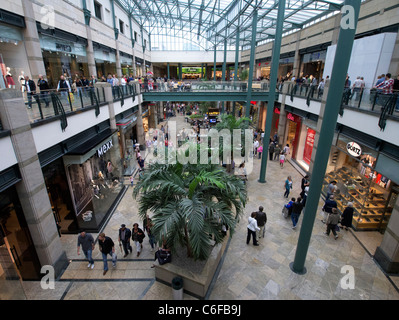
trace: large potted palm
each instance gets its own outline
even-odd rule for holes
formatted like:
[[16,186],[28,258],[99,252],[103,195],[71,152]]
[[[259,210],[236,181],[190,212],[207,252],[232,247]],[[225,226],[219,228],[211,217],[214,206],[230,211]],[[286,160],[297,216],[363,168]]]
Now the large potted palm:
[[221,243],[227,234],[223,231],[226,226],[232,236],[246,203],[247,195],[244,183],[236,176],[230,175],[218,165],[212,164],[194,164],[188,163],[164,164],[154,163],[144,174],[134,190],[133,195],[138,200],[140,217],[144,219],[147,213],[151,212],[153,224],[152,232],[158,242],[166,241],[168,247],[173,251],[178,248],[185,247],[187,251],[187,256],[195,260],[206,260],[209,256],[213,246]]

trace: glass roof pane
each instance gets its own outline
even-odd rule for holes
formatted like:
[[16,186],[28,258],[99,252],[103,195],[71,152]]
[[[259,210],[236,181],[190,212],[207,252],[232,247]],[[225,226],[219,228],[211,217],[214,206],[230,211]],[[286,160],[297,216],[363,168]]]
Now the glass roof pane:
[[[151,36],[158,35],[167,35],[167,38],[176,37],[189,43],[191,47],[199,47],[203,49],[212,49],[215,45],[220,46],[225,37],[229,37],[229,45],[235,45],[235,35],[238,27],[240,31],[240,44],[247,44],[251,37],[253,11],[257,9],[259,33],[257,37],[257,41],[267,40],[270,34],[274,34],[279,0],[118,0],[125,8],[127,12],[132,13],[136,20]],[[285,20],[283,33],[296,29],[302,25],[311,23],[315,20],[338,12],[345,0],[286,0]],[[152,42],[153,49],[168,47],[163,44]],[[160,37],[156,39],[165,39],[165,37]]]

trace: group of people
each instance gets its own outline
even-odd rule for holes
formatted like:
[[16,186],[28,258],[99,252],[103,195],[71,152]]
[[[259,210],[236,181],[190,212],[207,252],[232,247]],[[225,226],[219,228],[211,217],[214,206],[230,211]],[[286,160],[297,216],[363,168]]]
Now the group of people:
[[[151,247],[151,251],[154,252],[156,241],[151,229],[153,225],[151,218],[147,216],[143,223],[143,229],[139,227],[139,223],[134,223],[132,229],[127,228],[125,224],[122,224],[118,232],[118,240],[121,252],[123,250],[125,258],[134,251],[131,245],[130,240],[134,242],[136,249],[136,257],[139,257],[143,249],[143,242],[146,232],[149,239],[149,243]],[[102,255],[103,265],[103,276],[108,272],[108,264],[107,260],[109,255],[111,258],[113,267],[116,268],[117,262],[117,255],[114,242],[111,237],[107,236],[103,232],[98,235],[98,248]],[[81,231],[78,236],[77,243],[77,254],[80,255],[80,246],[84,254],[89,263],[87,267],[94,270],[94,265],[93,252],[95,248],[95,241],[92,234],[88,233],[85,231]],[[162,247],[157,250],[154,259],[158,259],[160,252],[169,251],[164,244]]]
[[265,229],[267,220],[267,216],[264,210],[263,206],[260,206],[258,210],[259,211],[254,212],[253,211],[248,219],[247,232],[247,238],[246,242],[247,246],[250,242],[252,236],[252,241],[254,246],[259,246],[259,241],[260,239],[265,237]]

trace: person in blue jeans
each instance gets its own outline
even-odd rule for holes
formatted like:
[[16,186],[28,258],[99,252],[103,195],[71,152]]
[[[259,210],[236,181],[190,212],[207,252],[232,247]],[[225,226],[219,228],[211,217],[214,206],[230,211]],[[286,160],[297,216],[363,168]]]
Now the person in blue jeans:
[[100,233],[98,237],[99,247],[102,254],[103,261],[104,265],[104,270],[103,275],[105,275],[108,270],[107,257],[109,254],[112,258],[113,267],[115,268],[116,266],[116,259],[115,248],[114,243],[111,238],[107,237],[104,233]]
[[285,190],[284,197],[287,198],[288,198],[288,197],[290,193],[291,188],[292,190],[292,182],[293,184],[291,176],[288,176],[285,182]]
[[80,246],[82,246],[82,250],[85,256],[89,262],[88,267],[89,268],[93,269],[94,267],[94,261],[92,257],[92,252],[94,248],[94,240],[93,236],[89,233],[84,232],[86,231],[81,231],[78,237],[77,246],[77,255],[80,255]]
[[300,197],[298,197],[296,201],[292,204],[292,208],[291,219],[293,223],[293,225],[292,229],[296,229],[297,224],[301,213],[303,208],[302,202],[302,198]]

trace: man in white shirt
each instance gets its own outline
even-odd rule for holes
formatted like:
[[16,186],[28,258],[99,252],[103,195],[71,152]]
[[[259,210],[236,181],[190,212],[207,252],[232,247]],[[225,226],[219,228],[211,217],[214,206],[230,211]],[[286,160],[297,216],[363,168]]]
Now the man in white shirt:
[[259,146],[259,142],[256,138],[253,145],[254,150],[253,150],[255,157],[257,154],[257,149]]
[[252,213],[248,220],[247,231],[248,231],[247,236],[247,245],[249,244],[251,236],[252,234],[253,241],[253,245],[255,246],[259,246],[259,245],[256,238],[256,231],[259,231],[260,229],[257,224],[257,220],[255,219],[256,215],[256,212],[252,212]]
[[352,92],[352,97],[355,97],[355,101],[358,101],[360,97],[361,92],[363,83],[360,77],[360,75],[354,82],[353,86],[352,87],[353,91]]

